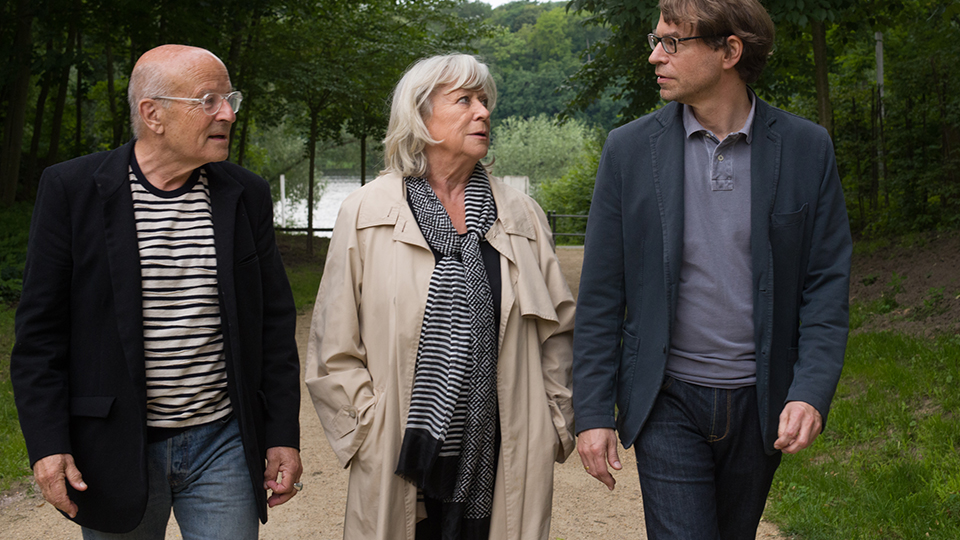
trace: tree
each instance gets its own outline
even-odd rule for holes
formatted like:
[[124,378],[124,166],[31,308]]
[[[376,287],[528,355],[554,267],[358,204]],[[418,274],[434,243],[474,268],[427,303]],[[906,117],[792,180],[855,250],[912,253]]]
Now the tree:
[[[578,58],[584,50],[607,34],[607,29],[582,25],[583,16],[568,12],[559,2],[539,4],[524,2],[513,2],[494,9],[490,21],[500,25],[499,30],[495,35],[480,42],[481,57],[490,64],[498,87],[498,107],[492,122],[496,128],[501,119],[513,116],[532,117],[541,114],[555,116],[563,112],[566,104],[573,96],[565,83],[568,77],[575,73],[580,65]],[[603,94],[596,104],[582,112],[572,113],[574,118],[609,129],[616,121],[616,108],[609,94]]]
[[622,103],[619,113],[621,123],[642,115],[659,103],[658,87],[647,59],[651,53],[645,36],[654,28],[659,16],[659,10],[655,2],[640,2],[632,0],[571,0],[568,4],[569,9],[584,16],[584,24],[608,29],[610,34],[592,43],[582,54],[586,57],[576,73],[570,77],[569,82],[575,93],[566,105],[565,115],[572,115],[599,101],[611,90],[613,99]]
[[4,90],[9,92],[9,111],[4,122],[2,145],[0,149],[0,205],[9,206],[14,202],[20,175],[21,150],[26,113],[30,76],[30,67],[32,59],[32,30],[34,14],[29,0],[18,0],[15,13],[16,23],[15,25],[11,60],[6,70],[10,75],[10,84],[5,86]]
[[[383,133],[386,117],[383,105],[403,69],[416,58],[466,45],[484,32],[484,25],[458,18],[454,10],[457,2],[450,0],[425,0],[418,2],[370,1],[360,5],[346,0],[294,0],[280,16],[271,22],[272,27],[268,32],[274,45],[271,66],[283,66],[284,75],[276,78],[276,97],[285,104],[284,117],[303,129],[309,162],[308,183],[308,230],[313,228],[313,188],[315,180],[317,146],[321,141],[339,139],[345,121],[351,132],[364,142],[368,136]],[[308,233],[308,252],[312,252],[312,234]]]

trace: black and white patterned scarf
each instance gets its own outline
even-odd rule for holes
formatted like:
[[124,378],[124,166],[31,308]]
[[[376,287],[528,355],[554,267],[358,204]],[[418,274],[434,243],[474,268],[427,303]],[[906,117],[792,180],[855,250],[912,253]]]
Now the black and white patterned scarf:
[[405,177],[409,200],[420,229],[431,248],[442,255],[432,274],[420,338],[409,413],[396,473],[416,484],[427,496],[447,502],[464,503],[464,519],[482,519],[491,515],[496,462],[498,322],[495,318],[491,289],[481,254],[480,242],[496,219],[496,209],[486,172],[478,162],[465,189],[465,217],[467,233],[462,236],[457,233],[446,211],[425,178]]

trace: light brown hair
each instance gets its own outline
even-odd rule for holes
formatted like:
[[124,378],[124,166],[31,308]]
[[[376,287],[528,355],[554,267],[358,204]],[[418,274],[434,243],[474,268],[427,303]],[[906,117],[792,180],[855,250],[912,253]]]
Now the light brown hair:
[[726,45],[726,37],[735,35],[741,39],[744,45],[740,60],[736,66],[739,76],[749,85],[757,80],[766,64],[773,46],[775,33],[774,24],[764,7],[756,0],[660,0],[659,6],[664,22],[680,26],[691,25],[697,35],[713,36],[702,41],[716,50]]

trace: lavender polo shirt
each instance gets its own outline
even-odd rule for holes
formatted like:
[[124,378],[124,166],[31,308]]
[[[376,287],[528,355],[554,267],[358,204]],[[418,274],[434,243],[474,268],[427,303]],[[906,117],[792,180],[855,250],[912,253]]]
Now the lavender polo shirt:
[[757,101],[751,93],[751,110],[743,127],[720,141],[699,123],[690,107],[684,105],[683,122],[686,133],[684,152],[684,242],[676,316],[666,368],[667,375],[686,382],[703,386],[730,389],[756,384],[751,255],[750,251],[751,155],[752,128]]

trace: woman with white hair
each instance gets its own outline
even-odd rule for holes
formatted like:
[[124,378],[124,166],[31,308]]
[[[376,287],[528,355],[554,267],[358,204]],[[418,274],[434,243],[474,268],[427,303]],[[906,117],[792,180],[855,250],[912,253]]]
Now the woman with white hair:
[[351,468],[344,531],[345,539],[547,539],[549,533],[554,461],[563,461],[575,447],[570,398],[574,301],[559,268],[545,214],[531,198],[490,177],[482,163],[490,144],[490,112],[494,107],[497,90],[487,67],[471,56],[456,54],[422,59],[410,68],[396,87],[385,145],[386,169],[382,175],[344,200],[335,226],[316,303],[308,349],[305,380],[327,436],[342,466]]

